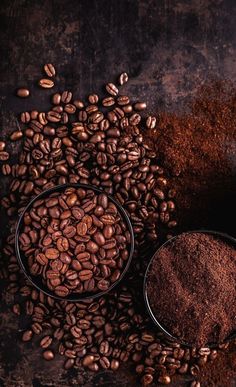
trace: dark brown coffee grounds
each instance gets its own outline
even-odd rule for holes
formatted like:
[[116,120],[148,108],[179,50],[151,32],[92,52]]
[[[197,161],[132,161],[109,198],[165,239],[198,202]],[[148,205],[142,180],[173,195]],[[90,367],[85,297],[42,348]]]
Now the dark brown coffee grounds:
[[182,234],[159,250],[154,257],[147,280],[147,293],[152,310],[158,321],[173,335],[186,342],[200,347],[208,343],[214,343],[221,342],[231,334],[236,329],[236,291],[235,287],[236,275],[236,250],[225,242],[210,234],[193,232]]
[[190,106],[186,106],[186,111],[181,113],[159,112],[157,120],[157,127],[148,131],[151,142],[156,144],[156,148],[164,166],[169,172],[169,177],[177,192],[176,201],[178,205],[178,219],[180,227],[184,229],[205,227],[235,233],[233,222],[229,222],[229,213],[236,213],[236,207],[235,203],[236,183],[236,112],[235,108],[236,94],[235,84],[225,81],[215,81],[201,87]]
[[201,387],[220,387],[224,386],[231,387],[236,386],[234,381],[236,377],[236,344],[232,343],[228,351],[220,351],[215,361],[211,361],[204,365],[198,377]]

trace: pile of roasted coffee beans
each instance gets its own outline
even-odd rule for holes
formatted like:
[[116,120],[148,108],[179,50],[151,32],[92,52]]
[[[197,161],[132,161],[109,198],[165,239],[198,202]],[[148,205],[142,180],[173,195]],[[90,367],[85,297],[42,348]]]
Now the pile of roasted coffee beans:
[[97,193],[93,190],[85,187],[76,188],[70,187],[60,192],[51,193],[48,198],[36,200],[28,211],[24,214],[23,221],[24,225],[19,237],[21,251],[27,258],[27,265],[31,275],[42,277],[42,284],[59,297],[66,297],[71,293],[83,294],[89,292],[93,293],[105,291],[120,278],[122,271],[129,256],[129,249],[131,241],[131,236],[126,224],[116,205],[109,198],[106,193]]
[[[52,97],[52,105],[48,112],[31,111],[22,113],[21,120],[24,125],[21,133],[23,137],[22,150],[17,164],[2,163],[2,173],[13,175],[8,196],[2,199],[2,203],[11,219],[11,231],[4,248],[6,263],[1,272],[2,278],[7,277],[9,282],[8,291],[17,296],[13,310],[17,315],[25,314],[31,317],[31,324],[22,336],[23,341],[30,341],[35,335],[43,351],[43,357],[48,360],[54,359],[56,347],[60,355],[65,357],[65,369],[82,366],[94,371],[101,369],[117,370],[122,362],[131,361],[144,386],[150,384],[155,380],[164,384],[170,384],[172,375],[190,373],[195,379],[199,371],[199,367],[217,356],[217,350],[206,348],[186,348],[177,343],[170,342],[154,327],[146,314],[142,291],[142,278],[147,263],[164,234],[168,236],[169,230],[176,226],[174,197],[176,192],[169,185],[163,169],[158,161],[158,155],[144,139],[145,128],[156,128],[156,118],[151,116],[144,120],[139,112],[147,106],[142,102],[131,103],[130,97],[120,94],[117,85],[110,83],[105,87],[109,95],[101,99],[95,94],[89,95],[87,103],[74,98],[70,91],[56,92]],[[116,198],[128,212],[135,234],[135,252],[131,267],[123,284],[114,291],[93,301],[72,303],[65,301],[57,301],[32,287],[21,274],[14,250],[15,228],[15,221],[31,198],[46,189],[63,183],[80,183],[91,184],[99,187]],[[127,74],[122,73],[117,83],[121,85],[129,80]],[[7,161],[8,155],[1,144],[0,158]],[[29,96],[29,91],[23,91],[22,97]],[[50,79],[54,72],[49,65]],[[40,82],[40,87],[45,87],[46,82]],[[199,386],[195,380],[192,386]]]

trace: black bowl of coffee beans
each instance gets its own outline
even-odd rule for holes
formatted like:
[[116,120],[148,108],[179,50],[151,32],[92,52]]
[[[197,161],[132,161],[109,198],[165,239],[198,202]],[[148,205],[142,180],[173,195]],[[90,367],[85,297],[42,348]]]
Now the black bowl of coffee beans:
[[134,247],[134,236],[132,226],[128,216],[123,207],[107,193],[95,187],[84,184],[65,184],[48,189],[36,196],[26,207],[20,217],[16,231],[16,252],[21,267],[29,281],[40,290],[51,297],[73,301],[97,297],[109,291],[121,281],[129,267],[132,258]]
[[144,284],[144,296],[149,314],[157,327],[170,339],[190,347],[205,348],[216,347],[220,344],[227,342],[236,336],[236,324],[235,320],[236,312],[236,239],[226,234],[217,231],[200,230],[185,232],[170,239],[157,249],[146,270]]

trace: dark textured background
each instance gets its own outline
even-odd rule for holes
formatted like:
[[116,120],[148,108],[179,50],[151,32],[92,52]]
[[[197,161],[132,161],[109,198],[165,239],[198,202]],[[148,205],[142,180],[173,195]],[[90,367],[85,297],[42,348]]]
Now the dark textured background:
[[[236,31],[235,27],[236,15],[236,2],[232,0],[84,0],[0,0],[0,98],[1,110],[0,123],[1,137],[7,136],[16,126],[14,119],[15,114],[26,109],[41,108],[42,110],[48,106],[45,95],[49,95],[51,91],[40,90],[34,85],[41,75],[41,68],[44,63],[51,62],[56,65],[58,75],[55,89],[62,90],[66,88],[71,89],[79,97],[84,97],[90,92],[102,90],[104,83],[115,80],[120,72],[127,71],[131,78],[124,90],[131,95],[147,100],[149,111],[166,109],[170,110],[183,109],[200,84],[211,78],[223,78],[236,79]],[[15,318],[5,310],[3,305],[0,323],[0,340],[2,360],[0,364],[0,385],[9,386],[62,386],[77,385],[80,380],[84,386],[137,386],[133,373],[124,368],[115,374],[102,372],[94,376],[85,375],[84,383],[74,372],[62,372],[60,359],[49,364],[41,360],[40,352],[34,344],[23,345],[16,339],[18,335]],[[27,85],[32,91],[32,97],[26,101],[14,98],[14,91],[17,87]],[[14,143],[7,148],[16,154],[18,150]],[[5,187],[5,179],[0,186]]]

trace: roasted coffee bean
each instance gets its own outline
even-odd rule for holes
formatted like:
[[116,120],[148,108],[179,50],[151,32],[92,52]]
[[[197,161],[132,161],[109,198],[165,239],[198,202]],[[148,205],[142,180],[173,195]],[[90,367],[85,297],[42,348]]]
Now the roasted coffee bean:
[[22,123],[26,123],[30,122],[31,117],[29,112],[22,112],[20,116],[21,121]]
[[61,297],[66,297],[69,293],[69,289],[65,286],[57,286],[54,290],[56,295],[57,295]]
[[7,175],[11,174],[11,166],[8,164],[3,164],[2,167],[2,171],[3,175]]
[[151,116],[149,116],[146,121],[146,127],[149,129],[154,129],[156,126],[156,118]]
[[118,93],[118,88],[112,83],[108,83],[106,86],[106,88],[107,92],[113,96],[116,96]]
[[54,66],[51,64],[45,64],[44,66],[44,70],[47,76],[50,77],[54,77],[56,75],[56,71]]
[[107,97],[103,99],[102,102],[103,106],[107,107],[111,106],[115,104],[115,101],[113,97]]
[[29,96],[30,95],[30,91],[28,89],[24,88],[19,88],[17,91],[17,96],[23,98],[25,98]]
[[46,258],[49,259],[57,259],[59,256],[59,251],[55,248],[48,248],[45,253]]
[[67,239],[63,237],[59,238],[58,238],[56,242],[57,249],[61,252],[67,251],[69,248],[69,243],[68,239]]
[[32,330],[28,330],[24,332],[22,337],[22,341],[25,341],[26,342],[31,340],[33,336],[33,334]]
[[128,74],[125,72],[121,74],[119,78],[119,84],[122,85],[128,82]]
[[40,346],[45,349],[49,347],[51,345],[52,341],[52,336],[51,338],[48,334],[47,336],[43,337],[40,342]]
[[84,357],[82,362],[83,366],[87,367],[92,364],[93,364],[94,360],[94,356],[92,355],[88,355]]
[[61,101],[66,104],[70,103],[72,99],[72,93],[69,91],[64,91],[61,96]]
[[0,151],[4,151],[6,144],[4,141],[0,141]]
[[38,83],[40,87],[45,88],[52,88],[54,86],[54,82],[50,79],[42,78],[44,79],[39,80],[39,82]]
[[146,109],[146,103],[144,102],[138,102],[134,104],[134,109],[137,111],[141,111],[145,109]]
[[9,159],[9,153],[5,151],[0,151],[0,161],[5,161]]
[[61,119],[61,114],[57,112],[53,111],[49,111],[46,116],[48,121],[54,123],[59,122]]
[[54,355],[53,351],[49,350],[47,350],[43,352],[43,358],[48,361],[52,360],[54,359]]
[[131,115],[129,119],[130,126],[131,125],[138,125],[141,120],[141,116],[137,113],[135,113]]
[[59,105],[61,101],[61,94],[57,93],[55,93],[52,97],[52,103],[55,105]]
[[158,381],[159,383],[164,384],[170,384],[171,380],[171,378],[167,375],[163,375],[165,376],[159,376]]
[[152,384],[153,380],[153,376],[152,375],[147,373],[147,374],[144,375],[141,379],[142,385],[144,386],[148,386],[146,385]]
[[96,94],[92,94],[88,96],[88,99],[91,104],[95,104],[98,103],[99,99],[98,95]]

